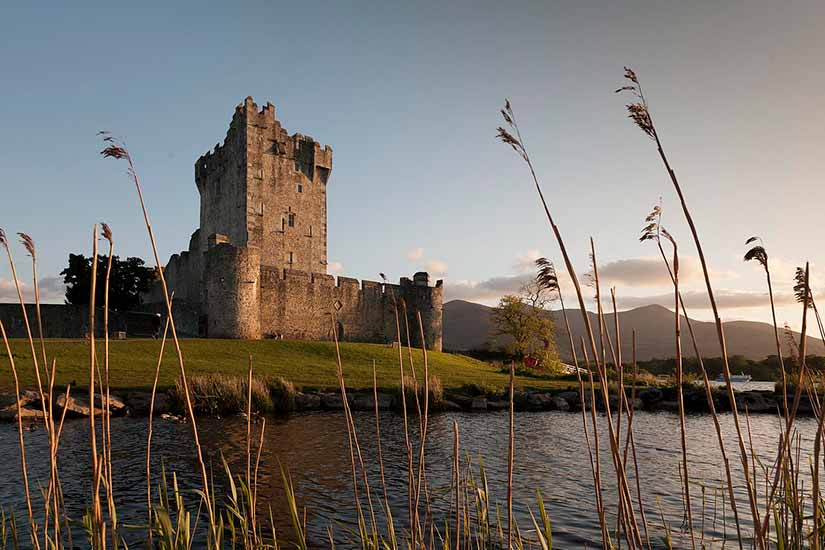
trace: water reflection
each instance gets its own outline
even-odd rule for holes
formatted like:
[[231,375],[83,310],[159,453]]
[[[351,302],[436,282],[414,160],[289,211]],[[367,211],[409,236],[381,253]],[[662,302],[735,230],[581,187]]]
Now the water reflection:
[[[281,536],[291,538],[292,532],[281,479],[281,464],[289,468],[302,507],[306,507],[310,540],[322,546],[331,525],[340,542],[346,541],[346,530],[354,525],[351,464],[344,416],[339,413],[315,413],[268,419],[258,485],[259,499],[265,514],[270,506]],[[516,413],[516,465],[514,474],[515,510],[524,529],[530,525],[528,506],[535,510],[535,491],[540,488],[553,523],[555,548],[575,548],[601,545],[586,443],[582,440],[581,415],[555,412]],[[434,415],[430,420],[427,450],[428,487],[434,518],[442,518],[449,508],[448,490],[451,480],[453,419],[459,423],[463,456],[475,463],[483,455],[493,502],[506,499],[507,417],[505,412],[480,414],[463,413]],[[678,471],[680,457],[678,419],[675,415],[638,412],[634,424],[642,490],[653,535],[663,536],[659,508],[677,533],[684,519]],[[724,472],[712,422],[709,416],[698,415],[687,418],[690,471],[694,501],[694,525],[702,528],[706,542],[734,534],[729,512],[721,507]],[[146,419],[113,419],[114,488],[121,523],[137,524],[146,522],[145,459]],[[61,445],[60,463],[65,495],[71,517],[80,518],[91,491],[87,421],[67,421]],[[153,450],[153,471],[157,480],[162,467],[177,474],[179,485],[192,490],[200,483],[188,425],[162,421],[156,423]],[[246,425],[244,419],[200,419],[201,441],[219,491],[223,491],[221,454],[228,460],[237,475],[246,472]],[[403,526],[407,518],[407,464],[402,418],[396,414],[382,416],[381,431],[388,493],[397,522]],[[20,483],[16,428],[8,424],[0,426],[0,501],[7,510],[13,507],[18,517],[25,517],[25,503]],[[369,414],[355,414],[365,464],[378,503],[380,484],[374,418]],[[781,420],[770,414],[750,418],[755,450],[764,464],[772,464]],[[32,480],[47,480],[47,443],[43,429],[25,435]],[[603,482],[608,510],[615,511],[615,483],[607,447],[607,431],[601,428]],[[732,416],[720,417],[732,463],[739,464]],[[748,511],[742,477],[735,475],[740,514],[747,525]],[[809,444],[817,426],[811,419],[799,419],[799,429]],[[142,540],[142,531],[126,533],[132,546]],[[253,426],[253,441],[256,446],[261,424]]]

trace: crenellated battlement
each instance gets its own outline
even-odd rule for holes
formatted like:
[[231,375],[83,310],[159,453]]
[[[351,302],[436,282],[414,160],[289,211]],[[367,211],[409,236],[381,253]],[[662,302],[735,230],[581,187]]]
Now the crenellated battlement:
[[[209,170],[214,170],[236,153],[233,148],[240,145],[235,138],[237,134],[245,134],[248,126],[270,132],[277,136],[278,149],[275,153],[294,160],[310,161],[313,165],[328,169],[332,169],[332,148],[317,141],[312,137],[297,132],[291,135],[283,128],[276,116],[276,107],[268,101],[260,110],[250,95],[245,100],[237,105],[224,141],[218,143],[199,158],[195,164],[197,181],[199,176],[205,176]],[[227,149],[231,150],[228,154]]]
[[[272,284],[282,281],[308,283],[319,286],[332,287],[354,287],[360,290],[379,289],[383,293],[393,291],[399,294],[406,289],[415,286],[410,278],[404,277],[400,278],[399,284],[388,283],[369,280],[364,280],[343,276],[334,276],[328,274],[291,269],[285,269],[269,266],[261,266],[261,279],[263,285]],[[434,286],[429,286],[426,288],[441,288],[443,281],[439,279]]]

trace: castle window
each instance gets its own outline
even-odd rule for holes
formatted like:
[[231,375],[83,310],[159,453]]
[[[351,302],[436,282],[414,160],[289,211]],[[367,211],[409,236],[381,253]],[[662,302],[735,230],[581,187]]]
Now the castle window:
[[283,232],[285,231],[286,223],[286,219],[282,217],[281,220],[281,231]]
[[294,253],[292,252],[288,252],[286,256],[286,260],[288,264],[292,265],[294,262]]
[[297,191],[298,193],[302,193],[303,191],[303,185],[299,183],[297,186]]
[[308,236],[311,237],[313,236],[313,228],[311,224],[309,227],[309,231]]
[[295,214],[291,212],[289,213],[288,214],[288,223],[289,227],[294,227],[295,225]]

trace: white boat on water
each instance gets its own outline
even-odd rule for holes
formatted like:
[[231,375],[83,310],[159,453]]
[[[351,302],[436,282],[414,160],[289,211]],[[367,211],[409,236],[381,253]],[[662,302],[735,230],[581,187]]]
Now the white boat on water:
[[[732,374],[730,375],[731,383],[742,383],[749,382],[752,380],[752,376],[742,373],[738,374],[740,375]],[[715,382],[722,382],[722,383],[726,382],[724,375],[724,373],[720,373]]]

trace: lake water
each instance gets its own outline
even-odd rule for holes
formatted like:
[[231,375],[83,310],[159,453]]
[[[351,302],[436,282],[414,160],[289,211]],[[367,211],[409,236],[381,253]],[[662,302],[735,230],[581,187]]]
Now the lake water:
[[[307,507],[310,538],[316,547],[324,545],[330,525],[342,544],[348,527],[353,525],[351,476],[347,434],[342,413],[297,414],[287,419],[269,419],[260,471],[259,499],[271,507],[283,538],[291,536],[278,463],[288,465],[302,505]],[[554,548],[600,547],[601,541],[591,474],[580,414],[559,412],[516,413],[515,511],[522,529],[531,529],[528,506],[536,511],[535,493],[540,488],[553,524]],[[507,413],[441,414],[431,416],[427,461],[429,487],[436,515],[449,509],[448,492],[451,476],[453,420],[459,422],[462,448],[474,459],[482,453],[493,499],[503,503],[506,497],[507,445]],[[658,539],[663,534],[659,509],[678,536],[683,516],[678,470],[680,458],[678,417],[672,414],[637,412],[634,423],[641,480],[650,526]],[[687,417],[690,471],[694,498],[694,523],[710,547],[721,547],[715,542],[733,533],[729,510],[722,511],[720,492],[724,475],[712,421],[707,415]],[[115,488],[121,524],[145,522],[145,419],[113,419]],[[60,450],[61,476],[71,517],[80,518],[90,493],[89,480],[88,422],[74,419],[66,424]],[[157,420],[153,450],[156,473],[164,463],[167,472],[177,472],[180,485],[191,489],[199,484],[188,425]],[[242,473],[245,462],[245,421],[239,418],[219,420],[205,418],[199,421],[204,449],[220,483],[221,453]],[[407,476],[402,418],[389,412],[382,417],[382,439],[389,494],[400,524],[405,521]],[[19,519],[25,517],[25,505],[20,484],[16,426],[3,423],[0,428],[0,500],[7,511],[13,507]],[[754,447],[766,464],[772,463],[781,418],[764,414],[750,418]],[[379,487],[374,418],[369,414],[355,414],[358,431],[373,488]],[[43,429],[25,435],[32,480],[46,480],[46,438]],[[615,479],[606,445],[608,435],[602,427],[603,483],[609,512],[615,512]],[[720,416],[733,463],[737,458],[732,416]],[[800,432],[809,439],[817,429],[813,419],[799,419]],[[738,479],[741,501],[739,509],[747,526],[747,509]],[[143,532],[126,533],[134,548]],[[706,486],[704,505],[701,485]]]

